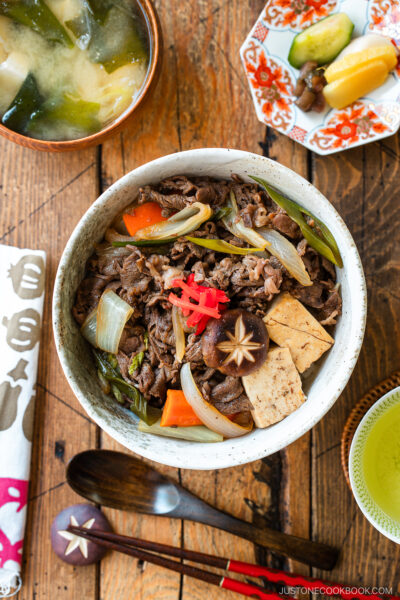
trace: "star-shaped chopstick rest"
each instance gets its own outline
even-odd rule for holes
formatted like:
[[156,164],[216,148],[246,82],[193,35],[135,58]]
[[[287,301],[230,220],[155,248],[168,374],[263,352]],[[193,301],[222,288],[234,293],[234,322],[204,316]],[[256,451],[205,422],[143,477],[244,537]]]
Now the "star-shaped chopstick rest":
[[83,566],[92,564],[98,562],[106,554],[106,549],[99,546],[90,541],[76,535],[67,530],[69,525],[80,526],[89,529],[105,531],[112,531],[110,524],[102,512],[94,506],[89,504],[76,504],[68,507],[59,513],[55,518],[52,524],[51,531],[51,543],[54,551],[60,559],[67,563],[78,566]]

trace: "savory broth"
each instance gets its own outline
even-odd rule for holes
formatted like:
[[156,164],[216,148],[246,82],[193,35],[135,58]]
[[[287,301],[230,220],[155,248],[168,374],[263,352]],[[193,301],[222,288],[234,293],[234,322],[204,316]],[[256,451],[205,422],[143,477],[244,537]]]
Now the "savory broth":
[[[47,0],[46,4],[41,0],[31,3],[26,0],[4,0],[0,6],[0,97],[0,114],[4,125],[27,136],[48,140],[69,140],[87,136],[101,130],[116,119],[132,104],[141,88],[147,73],[150,52],[147,25],[141,9],[135,0],[116,2],[104,0]],[[32,4],[40,6],[38,12],[32,12]]]

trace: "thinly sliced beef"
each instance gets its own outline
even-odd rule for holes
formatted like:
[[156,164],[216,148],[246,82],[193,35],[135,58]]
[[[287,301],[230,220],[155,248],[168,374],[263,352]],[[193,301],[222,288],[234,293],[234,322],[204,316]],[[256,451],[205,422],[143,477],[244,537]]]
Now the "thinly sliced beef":
[[172,306],[165,296],[157,295],[149,300],[145,308],[145,320],[147,324],[149,337],[149,341],[160,360],[162,364],[169,364],[174,362],[175,350],[175,338],[173,333],[172,320]]
[[119,348],[121,350],[126,354],[134,354],[139,352],[144,351],[145,347],[144,337],[145,331],[144,327],[140,326],[131,326],[129,323],[125,328],[121,337]]
[[178,194],[164,194],[154,189],[150,186],[145,186],[139,190],[139,204],[145,203],[150,201],[159,203],[158,204],[163,208],[173,211],[179,211],[184,209],[188,205],[196,201],[194,196],[189,197]]
[[130,381],[129,372],[129,367],[131,362],[131,358],[123,352],[120,350],[116,356],[118,363],[119,368],[123,377],[125,380]]
[[297,239],[301,236],[301,232],[299,226],[285,213],[279,212],[272,218],[272,224],[273,228],[283,234],[292,239]]
[[141,393],[146,397],[149,397],[149,390],[153,384],[155,379],[155,372],[153,368],[149,362],[145,361],[144,360],[138,373],[134,375],[133,379]]
[[[229,308],[241,307],[262,317],[277,294],[282,291],[288,291],[305,305],[323,325],[333,325],[341,313],[342,303],[336,284],[336,274],[334,266],[310,247],[302,236],[299,228],[280,207],[273,202],[266,192],[253,183],[245,183],[236,175],[229,181],[218,181],[205,177],[188,177],[183,175],[168,178],[154,186],[144,186],[139,192],[139,203],[154,201],[159,203],[166,217],[197,201],[210,205],[213,210],[225,205],[233,191],[240,215],[246,226],[255,228],[269,226],[280,232],[295,244],[313,283],[312,287],[304,287],[292,278],[277,258],[267,255],[232,255],[208,250],[181,237],[168,247],[138,247],[131,245],[117,249],[110,245],[115,236],[124,232],[122,218],[116,219],[106,234],[106,242],[96,246],[96,251],[88,261],[85,278],[79,286],[73,311],[76,321],[81,325],[90,311],[96,307],[104,289],[111,289],[130,305],[134,311],[121,337],[117,358],[122,377],[134,384],[153,405],[162,406],[167,389],[179,387],[180,365],[175,358],[175,338],[172,325],[172,304],[167,300],[175,279],[186,279],[192,272],[198,284],[224,290],[230,298]],[[198,386],[205,398],[225,414],[247,412],[251,407],[239,378],[224,376],[218,371],[206,367],[203,360],[200,337],[191,331],[186,333],[186,349],[183,361],[189,363]],[[224,227],[221,221],[210,220],[189,235],[200,238],[223,240],[240,247],[249,246],[245,241],[236,237]],[[129,373],[132,357],[143,351],[143,363],[133,372]]]
[[342,311],[342,299],[337,289],[335,288],[329,291],[328,297],[325,302],[318,314],[319,319],[322,325],[327,326],[336,324],[336,317],[340,315]]
[[139,267],[140,263],[138,265],[138,259],[142,258],[139,251],[134,251],[131,255],[124,259],[122,266],[120,269],[120,278],[122,287],[129,291],[132,296],[136,296],[146,292],[150,285],[152,278],[150,275],[145,275]]
[[168,211],[179,211],[195,202],[201,202],[205,204],[210,204],[212,208],[216,208],[225,202],[228,196],[230,187],[230,183],[226,182],[217,182],[203,178],[194,178],[191,180],[185,176],[178,176],[163,181],[159,184],[157,189],[149,185],[140,188],[138,200],[140,204],[146,202],[153,201],[157,202],[160,206]]
[[206,371],[203,374],[195,373],[195,379],[204,397],[222,413],[228,415],[240,412],[247,412],[253,408],[247,396],[244,391],[240,378],[229,376],[223,377],[220,381],[221,375],[213,370]]
[[188,335],[185,353],[184,357],[184,361],[192,364],[190,365],[204,364],[201,346],[201,338],[193,333]]
[[110,275],[94,274],[84,279],[79,286],[75,303],[72,310],[74,318],[75,318],[79,325],[82,325],[88,313],[96,307],[105,288],[112,278]]

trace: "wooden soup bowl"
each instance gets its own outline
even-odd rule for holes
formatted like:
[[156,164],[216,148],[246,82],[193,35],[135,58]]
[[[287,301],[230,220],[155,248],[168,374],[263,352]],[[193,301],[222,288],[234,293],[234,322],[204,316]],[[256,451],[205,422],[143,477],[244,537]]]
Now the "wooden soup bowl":
[[132,117],[137,116],[138,110],[143,103],[144,99],[149,96],[150,91],[155,87],[161,68],[162,62],[162,49],[163,47],[161,27],[157,13],[153,5],[152,0],[140,0],[140,5],[143,11],[147,23],[150,42],[150,62],[145,80],[135,102],[114,121],[106,127],[99,131],[93,134],[82,138],[63,141],[49,141],[32,138],[18,133],[6,127],[0,123],[0,134],[9,140],[23,146],[31,149],[49,152],[62,152],[67,151],[80,150],[103,143],[108,138],[121,131]]

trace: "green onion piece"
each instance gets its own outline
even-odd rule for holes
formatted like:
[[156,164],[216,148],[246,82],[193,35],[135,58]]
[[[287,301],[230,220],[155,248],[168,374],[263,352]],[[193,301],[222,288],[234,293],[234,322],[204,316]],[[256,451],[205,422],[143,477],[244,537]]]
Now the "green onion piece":
[[18,23],[28,27],[43,37],[50,42],[56,42],[72,48],[74,45],[67,32],[47,5],[43,0],[0,0],[0,15],[6,16]]
[[150,426],[142,421],[139,421],[138,429],[142,432],[162,436],[186,440],[194,442],[208,443],[217,442],[223,442],[223,436],[211,430],[204,426],[172,427],[160,427],[160,420]]
[[26,129],[35,113],[38,111],[43,102],[43,99],[39,91],[35,77],[30,72],[23,83],[14,99],[2,117],[2,123],[7,127],[19,133],[25,133]]
[[165,245],[171,243],[175,242],[179,237],[171,237],[159,240],[136,240],[133,238],[124,240],[116,241],[111,242],[112,246],[117,247],[124,247],[130,245],[140,247],[148,247]]
[[52,139],[60,139],[65,137],[65,128],[72,126],[83,136],[91,134],[101,129],[101,124],[98,118],[98,114],[100,107],[99,103],[86,101],[68,94],[64,94],[58,97],[52,97],[45,101],[32,117],[27,128],[28,132],[36,137],[40,137],[49,136],[49,130]]
[[225,207],[218,208],[214,213],[210,220],[215,221],[217,221],[229,216],[232,210],[230,206],[223,206]]
[[122,405],[124,404],[124,400],[122,394],[119,389],[114,382],[111,385],[111,390],[117,402]]
[[101,388],[104,393],[108,395],[110,393],[111,389],[109,381],[104,377],[99,369],[98,368],[97,372],[100,383]]
[[[285,210],[290,218],[297,223],[304,237],[310,245],[314,249],[331,262],[341,268],[343,267],[343,261],[337,244],[332,234],[326,225],[323,223],[309,211],[295,202],[283,196],[270,187],[266,181],[253,175],[252,178],[264,188],[276,204]],[[312,218],[318,226],[321,231],[321,235],[305,221],[304,214]]]
[[93,351],[98,369],[105,379],[116,386],[120,393],[124,394],[130,402],[130,410],[149,425],[151,425],[159,418],[159,414],[157,415],[150,411],[148,405],[147,401],[136,387],[124,380],[118,368],[116,368],[111,364],[108,354],[95,349]]
[[262,252],[264,248],[244,248],[236,246],[227,242],[223,240],[215,239],[208,239],[185,236],[185,239],[193,243],[206,248],[219,252],[231,254],[246,255],[250,253],[258,252]]
[[110,353],[107,353],[107,360],[111,366],[119,372],[119,368],[118,361],[115,355]]
[[132,376],[135,371],[140,367],[144,359],[144,352],[142,351],[133,356],[130,364],[128,369],[128,373]]

